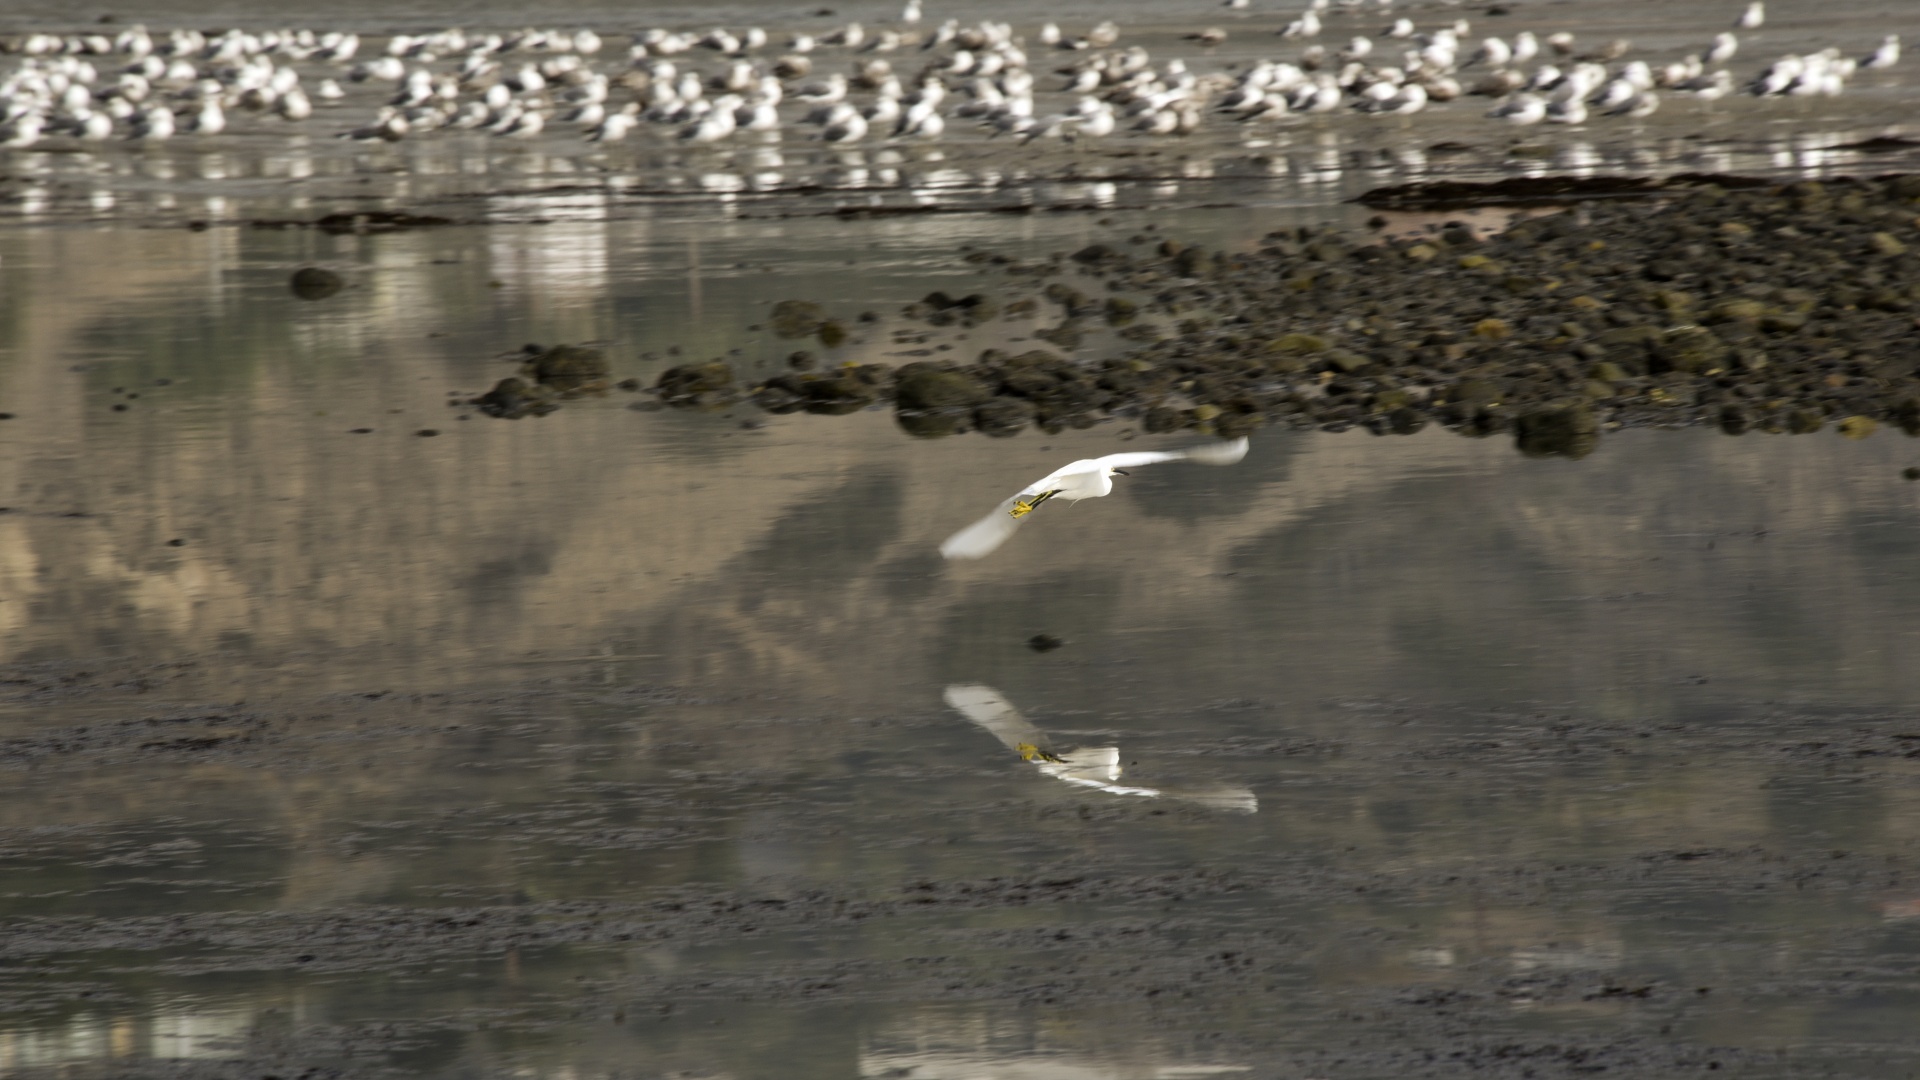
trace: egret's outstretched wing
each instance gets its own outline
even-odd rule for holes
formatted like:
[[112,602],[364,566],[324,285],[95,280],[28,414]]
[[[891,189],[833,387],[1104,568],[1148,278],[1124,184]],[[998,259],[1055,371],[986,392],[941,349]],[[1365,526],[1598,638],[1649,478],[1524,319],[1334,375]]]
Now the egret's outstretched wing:
[[946,559],[980,559],[991,553],[1004,543],[1018,528],[1023,519],[1010,515],[1013,504],[1021,496],[1017,495],[1005,500],[986,516],[949,537],[940,545],[940,552]]
[[1047,750],[1050,744],[1046,736],[1018,713],[1014,706],[993,688],[980,684],[955,684],[946,688],[944,696],[947,703],[972,721],[985,728],[1008,748],[1018,753],[1023,744]]
[[1188,460],[1211,465],[1231,465],[1243,459],[1249,448],[1249,440],[1244,437],[1232,441],[1200,445],[1179,450],[1138,452],[1109,455],[1097,461],[1110,468],[1123,469],[1176,460]]
[[1117,469],[1128,469],[1158,463],[1183,459],[1188,455],[1183,451],[1156,451],[1121,453],[1106,456],[1096,460],[1099,465]]
[[1034,496],[1050,490],[1072,489],[1076,483],[1090,477],[1101,475],[1110,458],[1079,459],[1069,463],[1022,489],[1019,496]]
[[1186,459],[1202,464],[1215,465],[1229,465],[1237,463],[1245,457],[1251,444],[1246,436],[1233,440],[1190,447],[1185,450]]

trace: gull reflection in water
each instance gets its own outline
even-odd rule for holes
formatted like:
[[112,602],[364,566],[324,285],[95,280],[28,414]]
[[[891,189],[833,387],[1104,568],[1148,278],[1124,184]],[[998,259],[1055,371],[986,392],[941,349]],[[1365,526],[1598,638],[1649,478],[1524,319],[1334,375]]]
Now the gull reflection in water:
[[1024,718],[996,689],[980,684],[957,684],[947,687],[944,697],[949,705],[985,729],[1024,760],[1035,765],[1041,773],[1073,785],[1090,788],[1118,796],[1179,799],[1217,810],[1251,814],[1258,809],[1257,797],[1248,789],[1229,786],[1176,789],[1119,784],[1122,773],[1117,746],[1056,750],[1047,735]]

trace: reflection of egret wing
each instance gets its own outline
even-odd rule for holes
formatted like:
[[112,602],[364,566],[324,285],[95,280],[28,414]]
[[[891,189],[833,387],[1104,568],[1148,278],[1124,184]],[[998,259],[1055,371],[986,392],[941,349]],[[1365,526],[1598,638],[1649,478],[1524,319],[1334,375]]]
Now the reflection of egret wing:
[[1059,763],[1042,763],[1039,767],[1041,772],[1072,784],[1098,789],[1112,794],[1154,797],[1162,793],[1154,789],[1115,784],[1121,774],[1117,747],[1080,748],[1064,755]]
[[1155,789],[1120,785],[1097,779],[1083,776],[1055,773],[1059,778],[1068,783],[1093,788],[1110,794],[1124,796],[1158,797],[1164,793]]
[[945,690],[945,700],[952,707],[990,732],[1010,750],[1019,753],[1023,743],[1049,751],[1050,745],[1046,735],[1023,718],[1010,703],[994,689],[980,684],[955,684]]
[[1256,795],[1245,787],[1222,787],[1162,790],[1161,794],[1167,797],[1193,803],[1218,811],[1250,814],[1257,812],[1259,803]]
[[[1024,718],[1000,692],[982,684],[957,684],[946,687],[944,698],[949,705],[990,732],[1009,749],[1034,763],[1041,773],[1073,785],[1096,789],[1113,795],[1175,798],[1223,812],[1256,813],[1259,804],[1254,794],[1245,788],[1223,787],[1168,790],[1118,784],[1122,771],[1117,747],[1086,747],[1064,752],[1054,752],[1046,735]],[[1044,752],[1044,757],[1028,756],[1035,749]]]
[[1120,774],[1118,747],[1084,747],[1057,756],[1061,759],[1056,763],[1043,763],[1040,770],[1049,775],[1065,778],[1074,777],[1107,781],[1116,780]]
[[1004,501],[985,517],[954,534],[941,544],[940,552],[947,559],[980,559],[991,553],[1004,543],[1018,528],[1022,521],[1009,513],[1018,495]]
[[[1051,753],[1046,735],[1029,722],[996,690],[981,684],[957,684],[947,687],[944,697],[948,704],[991,733],[1009,749],[1021,754],[1024,747],[1037,747]],[[1114,783],[1121,774],[1118,747],[1089,747],[1054,755],[1059,760],[1034,762],[1042,773],[1076,785],[1091,787],[1116,794],[1154,796],[1159,793],[1151,789],[1120,786]]]

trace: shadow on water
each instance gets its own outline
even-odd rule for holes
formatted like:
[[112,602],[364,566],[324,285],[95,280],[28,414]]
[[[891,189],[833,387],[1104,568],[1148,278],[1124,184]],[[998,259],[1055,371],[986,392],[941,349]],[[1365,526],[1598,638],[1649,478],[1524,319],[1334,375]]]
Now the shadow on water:
[[[764,685],[803,657],[828,658],[856,646],[835,629],[859,622],[860,595],[850,589],[897,539],[901,529],[901,477],[883,466],[841,480],[781,509],[752,546],[725,562],[711,579],[687,587],[638,635],[646,651],[698,659],[703,679],[746,679],[745,685]],[[731,498],[721,481],[720,500]]]
[[538,579],[549,574],[553,566],[554,545],[549,542],[522,547],[518,552],[484,561],[474,567],[462,586],[470,595],[475,607],[508,602],[516,594],[538,586]]
[[1230,469],[1195,471],[1183,468],[1140,470],[1129,477],[1123,486],[1140,513],[1149,516],[1191,520],[1205,525],[1214,519],[1244,514],[1262,488],[1288,482],[1295,446],[1288,440],[1260,440],[1250,449],[1247,459]]
[[741,556],[733,570],[772,589],[821,590],[840,585],[860,576],[886,548],[898,542],[902,530],[903,478],[896,470],[876,469],[865,475],[850,476],[841,484],[791,508],[773,522],[758,545]]

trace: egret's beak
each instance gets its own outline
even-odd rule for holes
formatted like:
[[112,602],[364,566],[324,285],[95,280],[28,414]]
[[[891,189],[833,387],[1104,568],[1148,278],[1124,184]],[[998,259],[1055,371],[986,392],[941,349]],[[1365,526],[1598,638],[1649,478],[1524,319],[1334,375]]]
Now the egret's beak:
[[1117,468],[1111,469],[1112,475],[1131,476],[1130,472]]

